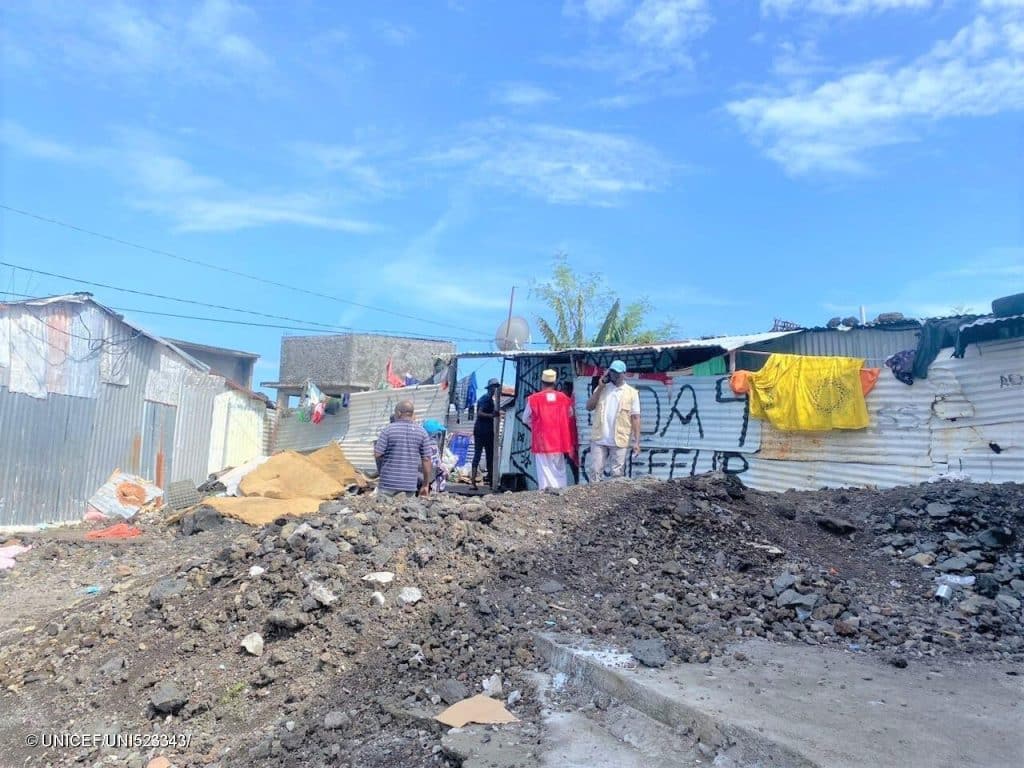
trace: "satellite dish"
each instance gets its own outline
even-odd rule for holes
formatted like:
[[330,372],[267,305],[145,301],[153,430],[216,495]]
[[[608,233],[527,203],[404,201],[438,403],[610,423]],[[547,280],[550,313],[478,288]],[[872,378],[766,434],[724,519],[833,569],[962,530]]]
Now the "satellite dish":
[[496,331],[495,340],[497,348],[501,351],[508,351],[525,349],[530,340],[530,330],[526,319],[514,315],[510,320],[502,323]]

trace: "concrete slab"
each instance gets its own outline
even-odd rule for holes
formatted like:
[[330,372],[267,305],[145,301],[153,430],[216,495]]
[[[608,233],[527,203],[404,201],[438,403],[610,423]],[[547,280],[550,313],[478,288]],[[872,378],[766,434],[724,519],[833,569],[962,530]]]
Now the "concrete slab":
[[902,670],[865,655],[807,646],[788,646],[760,641],[741,644],[732,649],[746,655],[747,661],[701,665],[678,665],[659,670],[602,667],[592,644],[582,651],[557,636],[538,636],[537,647],[555,668],[676,729],[684,729],[721,752],[727,749],[738,764],[792,768],[853,768],[887,766],[906,768],[1018,768],[1024,764],[1024,684],[1009,665],[978,663],[957,666],[947,662],[914,662]]

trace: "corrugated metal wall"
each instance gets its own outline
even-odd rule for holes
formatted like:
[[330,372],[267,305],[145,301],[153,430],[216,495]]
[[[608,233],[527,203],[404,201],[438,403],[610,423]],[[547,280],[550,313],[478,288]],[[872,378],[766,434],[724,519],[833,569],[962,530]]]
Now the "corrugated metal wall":
[[340,443],[348,459],[362,471],[374,470],[373,445],[381,429],[388,424],[395,407],[400,400],[411,399],[415,404],[417,420],[434,419],[445,421],[448,411],[449,393],[439,385],[423,386],[355,393],[350,395],[349,408],[341,408],[337,415],[326,414],[320,425],[300,419],[298,411],[279,411],[276,450],[310,450],[322,447],[333,441]]
[[[630,382],[642,388],[642,454],[628,462],[630,476],[674,477],[717,470],[737,474],[750,487],[766,491],[807,490],[829,487],[891,487],[929,481],[944,477],[965,477],[978,482],[1024,482],[1024,339],[975,344],[964,359],[952,359],[948,349],[941,352],[925,378],[909,386],[899,382],[886,367],[867,401],[871,425],[862,431],[782,432],[768,424],[750,419],[745,444],[736,444],[737,414],[726,405],[730,389],[708,390],[717,377],[679,377],[668,387],[638,380]],[[529,430],[517,419],[510,452],[514,472],[525,474],[530,487]],[[808,343],[803,350],[869,357],[885,354],[884,339],[875,334],[869,345],[823,347]],[[520,359],[520,393],[535,391],[540,368],[557,366],[540,358]],[[576,380],[578,424],[584,457],[589,439],[589,419],[582,407],[590,379]],[[516,404],[518,415],[525,403],[522,394]],[[892,337],[898,346],[910,340]],[[672,404],[668,418],[663,400]],[[689,384],[692,397],[682,390]]]
[[[890,328],[886,326],[852,329],[848,331],[828,330],[812,330],[785,336],[771,341],[750,345],[747,350],[776,353],[827,356],[864,357],[871,368],[881,366],[886,358],[899,351],[916,348],[919,330],[915,328],[903,328],[898,325]],[[765,354],[753,354],[749,351],[739,350],[736,355],[736,368],[743,370],[759,370],[768,359]]]
[[212,473],[227,467],[237,467],[265,453],[265,417],[267,410],[264,403],[240,392],[229,389],[217,395],[214,402],[207,469],[207,473]]
[[[117,469],[166,484],[184,478],[198,483],[206,478],[214,398],[225,388],[223,380],[191,368],[179,357],[171,360],[173,370],[183,370],[176,388],[168,386],[168,348],[91,305],[70,303],[45,306],[47,333],[37,344],[46,350],[45,386],[56,389],[39,398],[0,386],[0,526],[26,526],[81,519],[89,496]],[[157,404],[145,399],[152,372],[156,375],[161,400],[173,400]],[[99,354],[90,345],[102,337],[105,343]],[[77,336],[94,340],[79,349]]]
[[101,384],[99,398],[84,398],[52,394],[43,400],[0,388],[0,526],[21,526],[80,519],[84,513],[86,501],[115,469],[138,473],[140,467],[142,443],[143,395],[150,359],[155,343],[144,337],[138,337],[119,351],[119,359],[128,378],[127,386]]

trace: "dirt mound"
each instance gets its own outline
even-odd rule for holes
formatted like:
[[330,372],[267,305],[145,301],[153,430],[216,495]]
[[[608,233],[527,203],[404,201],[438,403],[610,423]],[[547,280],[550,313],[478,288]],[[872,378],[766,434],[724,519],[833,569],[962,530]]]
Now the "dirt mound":
[[[112,729],[192,735],[189,746],[163,750],[180,765],[261,766],[337,765],[390,766],[445,765],[439,725],[428,719],[456,699],[488,690],[526,722],[537,717],[526,674],[535,669],[532,632],[553,629],[617,642],[661,663],[700,663],[722,654],[726,643],[744,637],[839,646],[853,652],[882,654],[896,664],[949,663],[976,656],[1024,660],[1020,599],[1024,599],[1024,488],[943,483],[885,492],[843,491],[775,495],[750,492],[733,478],[714,476],[667,482],[615,482],[552,493],[507,494],[476,499],[388,500],[362,496],[324,503],[319,513],[304,519],[282,518],[259,530],[231,524],[158,544],[165,564],[116,592],[106,590],[86,603],[6,634],[0,651],[0,728],[7,743],[21,745],[30,723],[47,722],[52,730]],[[83,748],[45,753],[53,765],[96,764],[108,752]],[[27,558],[0,589],[27,589],[41,560]],[[67,573],[84,549],[59,543],[47,545]],[[946,603],[933,597],[939,574],[962,577]],[[111,766],[150,755],[144,750],[110,749]],[[11,763],[41,764],[45,751],[14,750]],[[88,567],[116,568],[116,556]]]

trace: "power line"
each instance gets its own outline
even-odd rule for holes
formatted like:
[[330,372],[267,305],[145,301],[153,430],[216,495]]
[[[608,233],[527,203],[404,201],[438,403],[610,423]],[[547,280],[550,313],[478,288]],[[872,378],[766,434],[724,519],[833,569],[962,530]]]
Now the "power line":
[[[367,331],[346,326],[334,325],[260,312],[253,310],[210,303],[116,286],[111,284],[85,280],[57,273],[25,267],[0,260],[0,266],[5,266],[17,270],[91,286],[153,298],[209,308],[218,309],[300,324],[305,327],[288,327],[272,324],[245,323],[214,318],[206,318],[155,312],[147,310],[118,310],[192,319],[271,328],[323,332],[358,332],[382,335],[413,337],[427,339],[435,338],[422,334],[375,330]],[[456,341],[485,342],[490,340],[477,337],[452,339]]]
[[357,302],[264,278],[196,259],[194,259],[94,231],[79,226],[0,203],[0,209],[14,213],[46,223],[66,228],[84,234],[157,255],[163,256],[228,274],[304,294],[334,301],[356,307],[416,321],[476,333],[480,331],[452,324],[420,317]]

